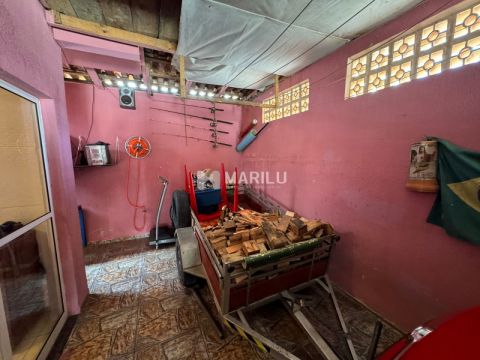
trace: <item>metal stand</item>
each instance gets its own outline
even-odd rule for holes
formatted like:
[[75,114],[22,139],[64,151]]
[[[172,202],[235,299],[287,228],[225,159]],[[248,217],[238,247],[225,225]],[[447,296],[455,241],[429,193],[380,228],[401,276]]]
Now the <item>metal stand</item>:
[[238,310],[232,312],[224,316],[230,328],[258,346],[262,350],[268,352],[277,359],[284,359],[293,360],[298,358],[285,349],[278,345],[273,341],[261,335],[250,326],[244,314],[247,311],[264,305],[275,300],[281,300],[284,305],[292,316],[307,334],[316,348],[323,356],[327,360],[338,360],[340,359],[318,332],[307,318],[302,311],[302,307],[314,304],[316,302],[315,297],[298,294],[295,292],[309,286],[313,286],[317,291],[321,291],[317,285],[318,285],[329,294],[335,309],[337,317],[342,327],[352,360],[359,360],[351,340],[334,292],[327,274],[323,276],[296,287],[265,299],[250,304]]
[[155,239],[149,242],[149,245],[155,245],[156,249],[158,249],[158,246],[162,244],[175,243],[176,240],[175,237],[170,237],[168,234],[164,235],[160,239],[159,229],[159,225],[161,212],[163,207],[164,199],[167,191],[168,185],[168,180],[160,175],[159,178],[163,185],[163,189],[161,194],[157,211],[156,221],[155,234]]

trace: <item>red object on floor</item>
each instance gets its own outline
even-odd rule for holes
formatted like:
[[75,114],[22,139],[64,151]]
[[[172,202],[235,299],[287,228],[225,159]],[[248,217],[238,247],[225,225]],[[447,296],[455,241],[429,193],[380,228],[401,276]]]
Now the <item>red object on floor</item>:
[[[451,317],[437,326],[432,326],[433,322],[425,325],[433,330],[432,332],[411,345],[409,340],[405,338],[394,344],[377,359],[382,360],[396,359],[407,360],[423,360],[427,359],[444,360],[461,360],[480,359],[480,306],[462,312]],[[411,346],[399,357],[396,357],[409,345]]]

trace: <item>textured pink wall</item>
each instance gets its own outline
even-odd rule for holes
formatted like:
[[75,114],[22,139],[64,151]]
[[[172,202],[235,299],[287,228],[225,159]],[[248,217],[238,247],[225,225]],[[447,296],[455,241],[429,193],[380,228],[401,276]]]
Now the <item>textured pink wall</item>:
[[65,98],[60,49],[54,41],[45,20],[43,9],[38,1],[28,1],[0,0],[0,78],[7,81],[41,99],[41,103],[46,137],[46,143],[52,187],[52,194],[56,219],[57,237],[59,245],[68,310],[72,314],[79,313],[81,305],[88,291],[86,281],[77,212],[74,199],[75,187],[70,153],[69,130],[65,105]]
[[[213,149],[212,144],[191,139],[162,135],[160,133],[184,135],[183,116],[154,110],[150,107],[157,107],[182,112],[184,108],[175,97],[155,94],[153,98],[140,91],[136,93],[136,110],[120,109],[118,102],[118,89],[95,89],[94,123],[89,142],[93,143],[99,140],[112,144],[111,151],[113,156],[115,140],[118,135],[120,143],[119,165],[111,167],[76,169],[76,182],[78,201],[86,211],[87,234],[89,242],[122,238],[147,233],[154,225],[159,196],[162,188],[158,179],[159,175],[169,178],[170,183],[161,218],[161,223],[170,223],[169,214],[172,192],[176,189],[184,189],[184,163],[192,170],[207,168],[219,169],[220,163],[224,162],[227,170],[232,170],[240,158],[233,148],[221,147]],[[146,137],[151,143],[152,151],[149,157],[141,160],[132,160],[131,198],[134,197],[137,164],[141,165],[140,203],[147,205],[147,224],[142,231],[137,231],[133,225],[133,216],[134,210],[128,203],[126,197],[126,184],[128,169],[128,157],[124,150],[124,141],[133,135]],[[91,119],[92,85],[76,84],[66,84],[68,117],[70,122],[71,135],[75,137],[87,135]],[[219,135],[219,141],[235,145],[239,129],[241,117],[241,108],[229,105],[217,105],[225,112],[218,112],[217,118],[233,122],[235,125],[219,124],[219,129],[229,131],[230,135]],[[211,118],[209,110],[187,107],[187,113]],[[187,123],[197,127],[208,127],[210,122],[187,117]],[[188,129],[188,136],[209,138],[210,133],[196,129]],[[191,101],[193,105],[210,107],[209,103]],[[142,223],[142,213],[138,212],[137,225]],[[179,103],[176,105],[160,102],[160,100]]]
[[[288,185],[263,187],[268,194],[290,208],[308,217],[317,217],[331,221],[343,238],[335,250],[330,271],[332,277],[340,286],[395,323],[405,330],[433,317],[480,303],[480,287],[476,279],[480,271],[480,248],[447,236],[441,229],[425,222],[435,195],[409,192],[405,188],[409,157],[410,144],[419,140],[425,135],[435,135],[479,151],[480,121],[479,117],[480,65],[472,65],[408,84],[344,101],[345,70],[348,57],[413,25],[447,0],[426,2],[408,14],[359,39],[283,82],[282,89],[308,78],[311,84],[310,111],[275,122],[244,152],[241,167],[246,170],[288,171]],[[249,109],[243,113],[243,126],[254,117],[261,119],[259,110]]]

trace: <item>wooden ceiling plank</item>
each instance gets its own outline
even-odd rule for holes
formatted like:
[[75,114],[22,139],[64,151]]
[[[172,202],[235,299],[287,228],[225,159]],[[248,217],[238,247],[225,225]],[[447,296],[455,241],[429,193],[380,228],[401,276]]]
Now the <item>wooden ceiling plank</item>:
[[70,16],[76,16],[76,13],[69,0],[47,0],[47,3],[50,8],[54,10]]
[[179,27],[181,6],[181,0],[160,0],[160,14],[158,36],[160,38],[168,39],[173,41],[178,42]]
[[159,20],[160,2],[156,0],[136,0],[131,2],[131,10],[133,26],[133,29],[135,32],[154,37],[158,37],[159,25]]
[[102,10],[98,1],[99,0],[69,0],[77,16],[82,19],[95,22],[106,25]]
[[98,0],[103,13],[106,25],[128,31],[133,31],[133,26],[132,17],[129,0]]
[[176,50],[176,44],[168,40],[155,38],[143,35],[108,26],[103,25],[74,17],[65,15],[55,11],[51,12],[53,13],[47,15],[47,19],[50,25],[56,27],[77,32],[80,33],[123,43],[174,54]]

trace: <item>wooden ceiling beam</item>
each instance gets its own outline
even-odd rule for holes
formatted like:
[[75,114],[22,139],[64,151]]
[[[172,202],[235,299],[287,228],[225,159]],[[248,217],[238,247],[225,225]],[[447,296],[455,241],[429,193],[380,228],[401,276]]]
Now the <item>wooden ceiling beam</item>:
[[180,84],[180,96],[183,98],[187,97],[186,96],[185,71],[185,56],[183,55],[179,55]]
[[245,96],[246,101],[247,100],[250,100],[255,97],[259,95],[259,90],[253,90]]
[[279,75],[275,74],[274,80],[275,92],[274,90],[275,98],[275,107],[278,107],[279,105]]
[[137,46],[161,51],[173,54],[176,50],[176,44],[173,42],[168,40],[155,38],[148,36],[108,26],[66,15],[54,10],[47,12],[47,21],[51,26],[68,30],[80,33],[123,43]]
[[90,68],[86,68],[86,70],[88,74],[94,85],[98,88],[103,88],[103,84],[97,73],[95,69]]
[[225,95],[224,94],[228,88],[227,86],[222,86],[219,91],[218,93],[218,97],[219,96]]
[[217,98],[211,99],[199,98],[195,96],[186,95],[184,98],[190,100],[202,101],[204,102],[206,101],[214,103],[231,104],[231,105],[248,106],[266,108],[275,108],[275,105],[268,104],[264,104],[256,102],[240,100],[229,100]]
[[150,75],[150,68],[149,64],[145,60],[145,53],[143,48],[140,48],[140,59],[142,70],[142,79],[143,83],[148,87],[147,91],[151,92],[150,86],[151,82]]

